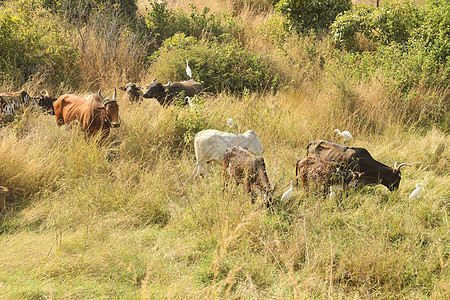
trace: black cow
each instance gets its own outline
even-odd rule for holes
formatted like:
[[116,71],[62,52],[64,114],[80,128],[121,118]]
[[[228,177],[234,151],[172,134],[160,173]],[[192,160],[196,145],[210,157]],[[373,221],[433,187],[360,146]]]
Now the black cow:
[[401,173],[400,169],[404,166],[410,166],[407,164],[403,163],[397,166],[397,161],[393,168],[375,160],[365,148],[353,147],[349,147],[323,140],[318,140],[309,144],[307,148],[307,155],[326,161],[334,162],[342,165],[344,169],[357,171],[363,173],[359,179],[357,184],[364,185],[372,185],[381,184],[385,186],[391,191],[397,190],[401,179]]
[[[161,105],[164,106],[170,105],[177,96],[184,92],[184,96],[192,97],[198,94],[204,89],[202,84],[191,79],[187,81],[179,82],[170,83],[170,80],[166,86],[159,82],[156,82],[156,77],[148,87],[147,85],[147,91],[143,94],[143,98],[156,98]],[[184,105],[186,105],[188,101],[184,101]]]

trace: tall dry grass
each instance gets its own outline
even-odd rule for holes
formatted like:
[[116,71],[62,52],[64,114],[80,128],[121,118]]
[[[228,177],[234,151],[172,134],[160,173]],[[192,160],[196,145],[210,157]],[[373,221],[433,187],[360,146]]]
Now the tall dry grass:
[[[251,49],[263,48],[268,61],[278,61],[273,67],[292,80],[292,86],[273,95],[248,93],[239,98],[223,93],[192,108],[169,107],[164,109],[153,99],[147,99],[140,105],[119,101],[122,124],[120,129],[113,129],[107,145],[100,147],[85,138],[78,127],[57,126],[54,116],[44,115],[37,109],[28,110],[12,124],[0,129],[0,184],[9,187],[6,215],[0,216],[0,299],[83,299],[90,298],[169,299],[302,299],[306,298],[405,299],[444,299],[450,296],[449,274],[450,137],[438,128],[425,129],[417,123],[406,127],[386,104],[390,99],[376,80],[365,82],[357,81],[330,67],[334,62],[328,54],[329,43],[308,37],[280,36],[280,44],[275,44],[257,29],[268,25],[272,15],[268,14],[250,30],[245,44]],[[317,139],[341,140],[333,132],[335,128],[350,130],[355,137],[351,145],[364,147],[378,160],[391,166],[397,161],[409,163],[413,167],[404,169],[399,191],[391,193],[383,186],[367,187],[334,200],[317,198],[312,192],[308,196],[301,187],[295,187],[291,200],[276,204],[272,213],[260,208],[262,200],[252,205],[242,186],[232,185],[223,192],[220,165],[213,165],[210,179],[194,183],[192,176],[194,164],[193,138],[196,132],[208,128],[241,132],[253,128],[261,138],[269,179],[276,187],[275,195],[278,200],[295,177],[295,161],[305,155],[307,143]],[[111,95],[114,87],[128,80],[143,83],[151,77],[148,71],[133,60],[138,54],[121,32],[117,36],[100,35],[96,22],[92,28],[87,27],[74,34],[78,46],[85,45],[85,53],[79,58],[85,68],[83,89],[71,91],[84,96],[104,86],[104,94]],[[426,187],[417,200],[408,198],[418,181]],[[237,125],[230,130],[224,121],[231,116]],[[30,89],[41,86],[37,80],[28,84]],[[243,9],[242,14],[250,21],[253,15]],[[120,32],[116,26],[111,32]]]

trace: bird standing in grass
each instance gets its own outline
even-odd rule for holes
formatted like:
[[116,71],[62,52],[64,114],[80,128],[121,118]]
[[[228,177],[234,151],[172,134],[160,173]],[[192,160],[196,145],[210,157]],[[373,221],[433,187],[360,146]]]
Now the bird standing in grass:
[[293,181],[291,181],[290,184],[290,188],[283,194],[281,198],[281,202],[283,202],[289,200],[292,194],[293,190]]
[[186,68],[186,72],[190,79],[191,77],[192,79],[192,72],[188,64],[188,60],[186,60],[186,66],[187,64]]
[[350,133],[349,131],[345,131],[341,132],[339,129],[335,129],[334,132],[339,133],[337,134],[344,138],[344,143],[345,143],[349,142],[347,141],[353,139],[353,137]]
[[409,197],[409,199],[417,198],[421,192],[422,190],[422,185],[419,183],[416,184],[416,189],[413,191]]
[[336,198],[336,194],[334,190],[333,192],[332,186],[330,186],[330,192],[329,197],[332,201],[333,200]]
[[234,122],[232,118],[227,118],[227,125],[231,128],[234,126]]

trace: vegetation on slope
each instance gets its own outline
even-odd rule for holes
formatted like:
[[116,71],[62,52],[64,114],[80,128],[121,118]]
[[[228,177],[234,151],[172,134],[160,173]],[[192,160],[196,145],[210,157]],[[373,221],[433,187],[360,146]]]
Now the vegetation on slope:
[[[215,99],[197,99],[197,106],[161,108],[155,99],[147,99],[139,106],[119,101],[122,127],[113,130],[108,145],[101,147],[85,139],[78,127],[58,127],[53,116],[43,114],[37,109],[28,109],[11,124],[0,129],[0,185],[8,186],[7,213],[0,217],[0,297],[8,299],[72,299],[95,298],[156,299],[238,298],[253,299],[346,298],[423,298],[442,299],[450,297],[450,175],[448,55],[435,61],[437,51],[419,53],[392,43],[385,44],[356,33],[354,42],[359,47],[339,49],[330,35],[300,34],[286,31],[286,18],[271,9],[273,2],[243,1],[213,3],[210,12],[185,3],[184,12],[173,3],[164,4],[148,3],[149,11],[135,18],[123,17],[123,11],[94,7],[81,23],[65,21],[66,11],[30,0],[3,4],[0,19],[1,91],[25,89],[32,94],[45,87],[53,96],[72,91],[83,96],[103,88],[109,94],[114,87],[132,81],[146,86],[154,77],[186,80],[184,60],[188,58],[195,77],[218,95]],[[404,169],[399,191],[391,193],[383,186],[367,187],[335,200],[317,198],[314,194],[306,195],[300,186],[287,203],[277,203],[272,213],[253,205],[241,185],[222,192],[221,166],[214,166],[212,177],[194,184],[191,177],[195,161],[192,141],[196,132],[208,128],[228,131],[226,117],[235,119],[234,133],[254,128],[261,138],[270,181],[277,184],[275,196],[280,197],[295,177],[294,163],[305,154],[308,143],[319,138],[340,141],[333,133],[334,128],[350,130],[355,137],[352,145],[365,147],[377,160],[392,166],[396,160],[413,165]],[[423,23],[436,45],[444,45],[449,32],[435,30],[433,22]],[[407,199],[418,181],[426,188],[418,199]],[[422,73],[414,69],[425,60],[438,67]],[[433,1],[413,9],[436,12],[432,7],[446,1]],[[166,28],[160,13],[171,18],[171,28]],[[234,7],[236,11],[218,12],[224,7]],[[208,28],[207,32],[186,30],[190,28]]]

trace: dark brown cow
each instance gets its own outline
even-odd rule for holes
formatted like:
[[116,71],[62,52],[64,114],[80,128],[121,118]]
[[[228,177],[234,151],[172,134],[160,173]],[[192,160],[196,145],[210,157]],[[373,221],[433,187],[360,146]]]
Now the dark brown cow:
[[254,190],[254,186],[261,191],[266,200],[266,204],[269,208],[273,195],[273,190],[271,187],[267,174],[264,159],[262,156],[258,156],[254,154],[246,148],[238,146],[234,146],[227,149],[223,161],[223,165],[224,187],[226,187],[230,178],[233,178],[237,184],[245,183],[246,189],[250,196],[252,203],[255,203],[257,196]]
[[[198,94],[204,89],[202,84],[191,79],[191,80],[180,82],[168,83],[166,86],[159,82],[156,82],[156,77],[148,87],[147,85],[148,90],[143,94],[143,98],[156,98],[161,105],[164,106],[171,104],[175,98],[183,92],[184,92],[184,96],[192,97]],[[187,104],[187,100],[183,100],[185,105]]]
[[314,157],[306,157],[297,161],[296,168],[296,176],[301,179],[304,187],[309,191],[309,181],[313,182],[317,188],[319,195],[322,189],[324,197],[329,191],[329,187],[333,185],[341,185],[344,191],[347,190],[348,186],[351,181],[357,181],[363,174],[358,172],[345,169],[337,163],[331,162],[323,161]]
[[124,96],[123,99],[126,102],[137,102],[141,103],[143,94],[141,90],[142,88],[133,83],[129,83],[124,86],[118,88],[126,92]]
[[97,94],[92,94],[86,99],[73,94],[66,94],[59,97],[54,103],[54,108],[57,124],[62,125],[77,120],[80,124],[83,131],[90,137],[100,131],[102,135],[101,139],[103,140],[108,137],[111,127],[114,128],[120,127],[119,112],[119,108],[116,99],[116,90],[114,90],[114,97],[111,99],[104,99],[101,94],[101,88]]
[[6,187],[0,186],[0,212],[1,214],[5,213],[6,209],[5,200],[5,196],[8,191],[8,189]]
[[357,184],[364,185],[372,185],[381,184],[385,186],[391,191],[397,190],[401,179],[401,173],[400,169],[407,164],[403,163],[398,166],[396,161],[394,168],[381,163],[372,158],[372,157],[366,149],[357,147],[349,147],[323,140],[318,140],[309,144],[307,148],[307,155],[318,158],[324,161],[329,161],[337,163],[347,170],[352,170],[364,173],[359,180]]
[[26,91],[19,91],[21,92],[7,93],[0,93],[0,123],[7,123],[13,121],[16,114],[18,112],[24,107],[29,105],[32,98]]
[[58,99],[57,98],[51,97],[46,89],[44,92],[39,92],[39,97],[36,98],[38,106],[42,108],[45,112],[47,112],[52,115],[55,115],[53,103],[54,102]]

